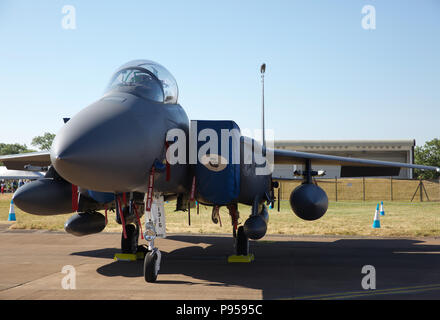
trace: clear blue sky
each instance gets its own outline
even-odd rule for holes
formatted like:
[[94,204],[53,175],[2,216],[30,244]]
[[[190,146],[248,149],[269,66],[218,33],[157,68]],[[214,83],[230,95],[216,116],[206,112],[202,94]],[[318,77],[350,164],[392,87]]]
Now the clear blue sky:
[[[276,139],[416,139],[418,145],[440,135],[440,0],[407,1],[393,0],[247,1],[180,1],[39,1],[1,0],[0,5],[0,142],[29,144],[33,137],[48,131],[57,133],[62,124],[62,118],[71,116],[100,97],[113,71],[120,65],[132,59],[149,59],[161,63],[176,77],[180,92],[179,101],[191,119],[233,119],[243,128],[260,128],[260,88],[259,67],[262,62],[267,62],[266,87],[266,126],[275,130]],[[76,10],[76,30],[64,30],[61,26],[63,5],[73,5]],[[363,5],[373,5],[376,10],[376,30],[364,30],[361,25]]]

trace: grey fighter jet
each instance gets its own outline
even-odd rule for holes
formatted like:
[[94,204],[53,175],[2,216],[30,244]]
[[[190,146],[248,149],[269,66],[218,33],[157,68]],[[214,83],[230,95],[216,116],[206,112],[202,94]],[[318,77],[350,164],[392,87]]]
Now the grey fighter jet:
[[[248,256],[249,239],[260,239],[265,235],[269,216],[266,205],[274,203],[274,189],[277,185],[267,167],[272,164],[302,164],[303,183],[291,193],[290,202],[293,211],[302,219],[315,220],[324,216],[328,206],[328,198],[323,189],[313,183],[313,176],[319,173],[313,169],[323,165],[339,165],[342,177],[389,176],[397,175],[401,167],[440,171],[436,167],[341,157],[268,148],[264,137],[262,143],[241,135],[239,127],[232,121],[189,121],[184,109],[178,104],[178,87],[172,75],[160,64],[145,60],[135,60],[123,65],[115,72],[103,97],[82,110],[66,122],[56,136],[51,151],[0,157],[0,161],[9,169],[22,170],[29,168],[46,170],[45,177],[19,188],[13,198],[15,205],[26,212],[38,215],[50,215],[74,213],[65,224],[65,231],[80,237],[104,230],[108,218],[98,211],[116,210],[116,222],[122,225],[121,247],[123,253],[135,253],[143,246],[138,246],[139,234],[149,242],[145,251],[144,274],[147,282],[156,281],[160,264],[160,251],[153,246],[157,232],[151,218],[147,216],[156,198],[164,200],[176,199],[176,210],[188,211],[196,202],[213,207],[212,221],[217,222],[220,206],[228,207],[232,222],[236,256]],[[239,213],[237,209],[239,203],[250,206],[250,214],[243,225],[238,224]],[[145,233],[141,232],[140,218],[146,213]],[[263,77],[266,65],[260,69]]]

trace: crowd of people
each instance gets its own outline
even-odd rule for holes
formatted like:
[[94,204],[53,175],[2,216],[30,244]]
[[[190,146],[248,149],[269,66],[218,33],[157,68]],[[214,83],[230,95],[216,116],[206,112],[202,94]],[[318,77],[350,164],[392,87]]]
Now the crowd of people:
[[14,193],[17,189],[29,181],[27,180],[19,179],[21,180],[0,180],[0,192],[1,194],[8,193]]

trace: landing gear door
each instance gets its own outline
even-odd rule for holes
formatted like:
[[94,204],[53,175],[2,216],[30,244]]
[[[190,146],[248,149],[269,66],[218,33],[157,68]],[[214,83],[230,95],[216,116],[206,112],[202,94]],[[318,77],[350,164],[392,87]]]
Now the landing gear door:
[[146,211],[146,219],[151,219],[153,223],[156,232],[156,236],[160,238],[166,238],[166,223],[165,219],[164,200],[163,194],[158,192],[154,192],[152,202],[151,208],[151,212]]

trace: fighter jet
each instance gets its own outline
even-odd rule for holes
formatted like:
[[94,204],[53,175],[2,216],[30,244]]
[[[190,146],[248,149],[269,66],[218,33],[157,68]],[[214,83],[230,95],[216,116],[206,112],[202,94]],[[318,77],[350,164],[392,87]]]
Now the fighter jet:
[[[13,202],[23,211],[38,215],[75,214],[66,221],[65,230],[78,237],[100,232],[106,227],[108,210],[115,210],[117,222],[122,225],[121,248],[123,253],[134,254],[140,250],[139,237],[147,239],[148,249],[144,250],[144,276],[147,283],[156,281],[160,267],[161,255],[153,243],[163,227],[158,216],[164,211],[151,209],[156,205],[176,198],[176,210],[189,211],[195,202],[212,207],[212,221],[218,222],[220,206],[226,207],[231,217],[236,256],[246,257],[249,253],[249,239],[258,240],[266,234],[269,215],[266,206],[274,204],[277,182],[272,179],[271,164],[295,164],[304,167],[295,173],[303,176],[303,183],[290,194],[290,204],[294,213],[304,220],[316,220],[324,215],[328,207],[328,198],[323,189],[313,183],[313,177],[320,173],[314,169],[322,165],[341,165],[341,177],[386,176],[397,175],[401,167],[440,171],[437,167],[342,157],[269,148],[264,137],[261,142],[243,135],[235,121],[189,120],[185,111],[178,103],[178,87],[175,79],[167,69],[156,62],[145,60],[134,60],[123,65],[114,74],[103,97],[82,110],[67,121],[56,135],[51,151],[0,157],[0,161],[9,169],[24,170],[28,168],[46,170],[45,177],[21,187],[14,193]],[[243,225],[239,225],[238,203],[250,206],[249,216]],[[146,220],[143,233],[141,220],[143,214]],[[263,81],[266,65],[260,68]],[[264,133],[264,106],[263,102],[263,129]],[[105,216],[98,211],[106,211]]]

